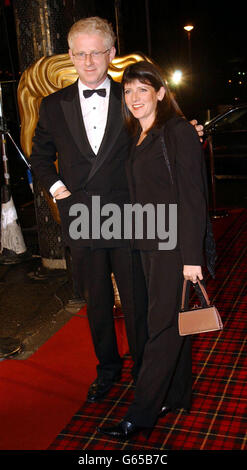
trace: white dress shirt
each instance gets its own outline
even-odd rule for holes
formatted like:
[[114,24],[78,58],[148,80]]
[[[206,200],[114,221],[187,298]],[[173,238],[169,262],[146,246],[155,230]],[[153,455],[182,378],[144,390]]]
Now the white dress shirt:
[[[89,142],[96,157],[100,147],[105,131],[108,113],[110,90],[110,80],[107,76],[105,80],[101,85],[96,88],[106,88],[106,97],[99,96],[96,92],[90,98],[85,98],[82,91],[88,89],[88,86],[84,85],[79,78],[78,83],[78,88],[80,100],[81,109],[86,132]],[[54,197],[54,192],[60,187],[65,185],[61,180],[59,180],[50,187],[50,192]]]

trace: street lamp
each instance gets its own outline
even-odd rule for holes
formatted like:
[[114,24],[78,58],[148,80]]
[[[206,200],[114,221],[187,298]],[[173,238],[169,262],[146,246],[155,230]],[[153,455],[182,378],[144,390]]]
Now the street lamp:
[[194,26],[192,25],[186,25],[185,27],[184,25],[184,29],[189,32],[194,29]]
[[194,26],[190,24],[184,26],[184,30],[186,30],[188,38],[188,51],[189,59],[190,73],[192,73],[192,67],[191,50],[191,32],[194,28]]

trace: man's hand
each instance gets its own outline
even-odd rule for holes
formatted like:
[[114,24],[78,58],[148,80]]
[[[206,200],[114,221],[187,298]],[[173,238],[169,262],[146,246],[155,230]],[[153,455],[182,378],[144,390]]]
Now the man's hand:
[[[204,134],[204,129],[202,125],[198,125],[198,124],[197,120],[194,119],[189,122],[195,127],[195,129],[197,132],[200,138],[201,137],[202,137]],[[201,138],[200,139],[201,142],[204,140]]]
[[201,281],[203,278],[201,266],[189,265],[184,265],[183,270],[184,279],[187,280],[191,281],[194,283],[198,282],[197,281],[197,276]]
[[54,194],[54,198],[57,199],[63,199],[70,196],[71,195],[70,191],[64,186],[62,186],[58,188]]

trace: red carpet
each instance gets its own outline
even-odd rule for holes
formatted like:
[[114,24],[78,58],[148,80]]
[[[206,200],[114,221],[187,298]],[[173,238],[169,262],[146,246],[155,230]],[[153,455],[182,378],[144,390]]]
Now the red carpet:
[[133,396],[133,388],[130,382],[131,359],[126,358],[123,377],[101,404],[84,404],[74,416],[70,422],[60,433],[50,447],[50,450],[121,450],[127,452],[141,452],[173,450],[227,450],[238,451],[247,449],[247,386],[246,334],[247,316],[247,210],[233,211],[230,217],[213,221],[216,234],[218,255],[216,280],[208,279],[207,288],[211,300],[216,303],[221,313],[224,325],[224,331],[193,336],[193,403],[191,412],[188,416],[182,411],[178,414],[173,413],[159,420],[149,438],[142,434],[134,436],[130,440],[121,442],[114,439],[108,439],[96,432],[96,427],[105,423],[114,424],[124,415]]
[[[195,449],[212,450],[246,450],[247,446],[247,393],[246,389],[247,369],[246,353],[247,249],[247,210],[235,210],[227,218],[214,221],[218,255],[216,280],[207,282],[209,295],[219,308],[224,324],[224,330],[219,333],[199,335],[193,339],[193,370],[194,378],[192,411],[188,416],[183,413],[170,415],[159,420],[148,441],[143,434],[124,443],[100,437],[95,431],[97,425],[101,425],[105,422],[114,423],[122,417],[133,396],[133,388],[130,382],[131,360],[126,355],[125,366],[121,380],[102,403],[95,405],[84,404],[88,387],[95,377],[95,367],[96,363],[86,318],[75,317],[69,322],[34,354],[28,360],[5,360],[0,363],[1,376],[0,399],[1,418],[0,437],[0,450],[74,450],[119,449],[128,451],[177,449],[184,450]],[[126,339],[122,319],[117,319],[117,331],[123,354],[127,352]]]
[[[97,362],[93,350],[87,319],[75,316],[58,332],[35,353],[28,360],[6,360],[0,363],[0,417],[2,425],[0,427],[0,450],[41,450],[46,449],[60,431],[68,422],[81,405],[85,401],[88,387],[95,378],[96,374],[95,367]],[[122,354],[127,352],[127,344],[123,323],[123,319],[119,317],[116,321],[120,349]],[[86,313],[82,309],[81,314]]]

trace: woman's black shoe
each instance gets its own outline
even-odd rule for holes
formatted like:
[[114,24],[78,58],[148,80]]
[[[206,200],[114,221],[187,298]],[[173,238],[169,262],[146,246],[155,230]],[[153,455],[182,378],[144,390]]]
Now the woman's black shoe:
[[[173,409],[171,407],[164,405],[163,405],[160,411],[158,416],[161,417],[163,417],[173,412],[178,413],[180,412],[180,410],[179,408]],[[189,408],[187,409],[188,408],[182,410],[187,414],[191,411],[190,410]]]
[[97,431],[109,436],[119,438],[125,438],[125,439],[135,434],[144,430],[147,430],[147,428],[142,427],[135,424],[129,421],[125,420],[123,420],[118,424],[114,426],[107,426],[99,427],[98,426]]
[[159,417],[163,417],[167,415],[173,411],[171,407],[163,405],[159,413]]

